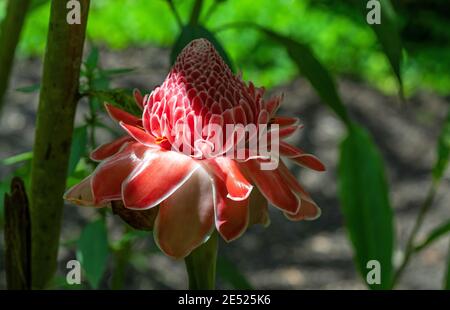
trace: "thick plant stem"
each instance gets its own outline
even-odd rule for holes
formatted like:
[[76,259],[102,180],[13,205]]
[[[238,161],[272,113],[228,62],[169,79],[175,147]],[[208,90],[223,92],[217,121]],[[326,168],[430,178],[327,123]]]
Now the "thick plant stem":
[[0,30],[0,112],[1,112],[5,95],[9,82],[9,78],[13,65],[16,48],[18,44],[28,8],[31,1],[29,0],[9,0],[7,4],[6,15]]
[[69,11],[66,7],[67,1],[51,1],[51,12],[46,51],[44,62],[43,77],[37,119],[31,178],[31,188],[30,193],[31,201],[32,241],[32,278],[33,288],[38,289],[45,288],[51,279],[56,268],[63,203],[62,198],[65,188],[75,112],[78,99],[78,87],[83,48],[90,0],[80,0],[81,8],[81,24],[67,24],[66,17]]
[[199,247],[192,251],[190,255],[185,258],[186,269],[187,269],[189,280],[189,289],[192,290],[211,289],[215,289],[216,263],[217,259],[218,239],[217,232],[215,232],[210,236],[209,240]]

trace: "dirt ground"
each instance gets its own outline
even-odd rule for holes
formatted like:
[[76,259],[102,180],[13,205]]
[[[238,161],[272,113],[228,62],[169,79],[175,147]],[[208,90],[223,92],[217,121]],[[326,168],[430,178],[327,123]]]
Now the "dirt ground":
[[[353,265],[351,247],[344,227],[336,192],[337,185],[336,170],[339,143],[345,134],[345,129],[328,109],[321,104],[317,96],[304,79],[299,79],[275,89],[269,93],[285,93],[285,98],[280,114],[298,115],[305,126],[301,133],[291,138],[297,145],[318,156],[327,165],[327,172],[317,173],[301,169],[295,170],[302,182],[322,208],[322,217],[315,221],[295,223],[287,221],[280,212],[271,207],[271,224],[267,229],[253,227],[241,238],[229,244],[221,243],[219,253],[235,263],[256,289],[366,289]],[[435,157],[435,143],[450,100],[430,93],[419,93],[403,105],[395,97],[388,97],[364,83],[343,78],[338,81],[341,96],[355,118],[369,129],[380,149],[387,165],[392,205],[395,209],[397,239],[395,261],[400,260],[406,237],[410,231],[420,205],[430,184],[430,170]],[[15,88],[38,83],[41,72],[41,63],[39,59],[21,59],[16,64],[4,112],[0,119],[0,159],[32,149],[38,94],[25,94],[14,91]],[[183,262],[171,260],[155,250],[155,246],[150,238],[139,242],[134,246],[133,265],[127,268],[125,289],[186,288],[186,276]],[[163,49],[148,48],[119,51],[101,50],[101,61],[104,68],[123,67],[136,67],[137,71],[115,80],[114,86],[127,87],[138,87],[149,91],[162,82],[168,69],[168,51]],[[449,239],[444,238],[415,257],[407,269],[398,287],[404,289],[440,289],[442,284]],[[450,217],[450,176],[447,172],[438,193],[437,198],[426,220],[421,235]],[[62,239],[66,241],[77,236],[82,228],[95,214],[92,210],[82,209],[72,206],[65,206]],[[70,248],[60,250],[59,273],[63,272],[67,261],[75,257],[74,249]],[[119,234],[117,219],[109,219],[112,239]],[[3,257],[0,261],[0,288],[5,288]],[[9,174],[9,168],[0,166],[0,179]],[[77,121],[81,120],[86,107],[82,104],[78,110]],[[106,288],[111,272],[110,264],[102,286]],[[100,135],[99,140],[108,140],[107,135]],[[219,281],[219,287],[227,288],[227,284]]]

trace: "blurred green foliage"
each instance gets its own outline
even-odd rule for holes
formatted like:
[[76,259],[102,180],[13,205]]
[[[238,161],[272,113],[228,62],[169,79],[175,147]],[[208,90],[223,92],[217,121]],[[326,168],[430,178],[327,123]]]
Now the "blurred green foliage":
[[[388,93],[395,93],[397,89],[396,80],[373,32],[365,22],[365,15],[358,9],[351,5],[352,1],[308,0],[234,0],[222,1],[205,22],[206,13],[213,4],[214,0],[205,0],[200,21],[209,29],[213,31],[226,24],[245,21],[254,22],[309,44],[319,58],[332,72],[358,78],[365,80]],[[180,31],[166,1],[162,0],[97,0],[92,1],[88,27],[88,36],[91,41],[115,49],[121,49],[131,46],[142,46],[155,45],[168,47],[174,43]],[[419,14],[412,15],[411,11],[398,6],[397,2],[393,1],[395,7],[400,10],[401,24],[406,47],[403,73],[406,95],[421,89],[433,90],[447,96],[450,92],[450,20],[430,10],[421,10]],[[227,28],[217,33],[218,38],[227,50],[237,69],[244,71],[244,78],[254,80],[257,85],[273,86],[291,80],[297,72],[295,66],[284,49],[265,39],[263,35],[252,29]],[[19,50],[22,55],[41,55],[45,47],[49,9],[48,4],[34,10],[27,22]],[[187,22],[193,1],[189,0],[173,0],[183,22]],[[0,3],[0,19],[4,13],[3,3]],[[439,0],[434,0],[427,3],[439,3]],[[413,5],[418,1],[410,1]]]

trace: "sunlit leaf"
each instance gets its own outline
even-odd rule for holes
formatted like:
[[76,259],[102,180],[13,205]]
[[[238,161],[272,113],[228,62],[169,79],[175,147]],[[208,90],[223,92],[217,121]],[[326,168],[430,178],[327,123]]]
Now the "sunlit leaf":
[[[398,80],[400,88],[400,91],[403,95],[403,85],[401,73],[402,51],[402,46],[399,27],[398,24],[398,19],[390,0],[380,0],[381,16],[381,20],[380,24],[375,24],[371,25],[380,43]],[[367,2],[363,1],[365,7]]]
[[353,126],[340,146],[339,177],[339,195],[345,222],[354,250],[356,264],[365,282],[367,273],[371,270],[367,268],[367,263],[372,260],[377,260],[381,267],[381,284],[368,285],[373,289],[385,289],[390,288],[392,277],[393,227],[393,216],[388,195],[388,187],[384,172],[384,165],[380,154],[368,133],[363,129]]
[[259,29],[276,42],[284,46],[291,58],[297,66],[299,70],[308,80],[317,92],[321,98],[341,119],[345,123],[349,126],[350,122],[346,109],[337,91],[335,83],[331,75],[325,67],[320,62],[316,57],[310,47],[305,44],[301,43],[281,34],[275,32],[269,29],[255,25],[256,28]]
[[204,38],[211,42],[228,66],[233,70],[233,66],[231,61],[221,43],[216,39],[215,35],[201,25],[187,25],[183,27],[183,28],[181,33],[172,48],[170,56],[170,61],[172,65],[179,54],[186,45],[195,39]]
[[98,288],[99,285],[104,272],[106,268],[109,255],[109,251],[107,231],[104,219],[99,219],[87,225],[82,232],[77,245],[77,259],[79,260],[89,282],[93,288]]
[[0,164],[5,165],[11,165],[25,161],[31,160],[33,156],[33,153],[31,152],[23,152],[25,153],[18,154],[1,160],[0,163]]
[[85,154],[85,150],[87,145],[87,126],[82,126],[74,129],[72,140],[71,150],[68,169],[68,174],[69,176],[74,172],[77,165],[81,158]]

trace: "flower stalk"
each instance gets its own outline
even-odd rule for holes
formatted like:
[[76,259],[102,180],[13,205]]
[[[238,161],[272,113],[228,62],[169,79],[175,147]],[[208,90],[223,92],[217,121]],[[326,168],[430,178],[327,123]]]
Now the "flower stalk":
[[403,259],[399,267],[396,271],[394,275],[391,287],[394,288],[398,283],[405,269],[409,263],[412,256],[415,252],[415,243],[417,235],[431,206],[433,203],[440,180],[433,180],[432,184],[422,205],[411,232],[408,238],[406,245]]
[[217,232],[214,232],[204,244],[195,249],[185,258],[185,262],[189,280],[189,290],[199,290],[206,289],[210,290],[215,289],[216,266],[218,247],[218,239]]
[[203,0],[195,0],[191,13],[190,17],[189,24],[193,26],[198,24],[203,4]]
[[65,1],[52,1],[50,21],[46,52],[44,62],[43,77],[38,110],[31,176],[30,201],[32,228],[32,276],[33,288],[42,289],[46,287],[50,281],[56,268],[63,203],[62,197],[65,189],[71,142],[77,101],[79,97],[78,92],[80,68],[90,0],[81,0],[81,23],[70,25],[66,22],[67,10]]

